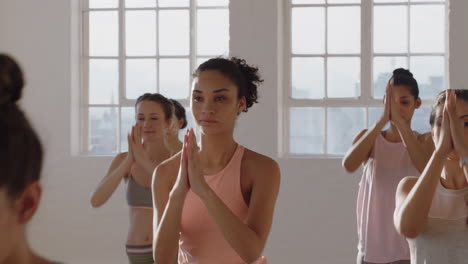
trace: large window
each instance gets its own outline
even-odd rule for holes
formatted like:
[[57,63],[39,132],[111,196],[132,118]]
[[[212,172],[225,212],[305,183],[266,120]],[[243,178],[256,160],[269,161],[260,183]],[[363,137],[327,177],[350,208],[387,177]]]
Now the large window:
[[284,144],[287,156],[342,156],[349,147],[355,135],[361,130],[374,124],[382,112],[384,90],[393,69],[400,67],[409,68],[418,80],[423,106],[414,113],[412,128],[421,132],[429,131],[428,121],[431,103],[436,94],[446,86],[447,78],[446,42],[447,38],[447,1],[429,0],[377,0],[371,1],[349,0],[288,0],[286,5],[286,30],[289,34],[286,43],[285,53],[286,69],[285,87],[283,96],[285,108],[283,117],[288,125],[284,127]]
[[127,150],[126,135],[135,121],[134,110],[135,99],[143,93],[160,93],[170,98],[177,99],[187,106],[190,88],[190,75],[200,63],[208,58],[228,54],[229,48],[229,21],[228,0],[83,0],[82,20],[83,24],[82,61],[82,79],[81,144],[81,152],[93,154],[110,154]]

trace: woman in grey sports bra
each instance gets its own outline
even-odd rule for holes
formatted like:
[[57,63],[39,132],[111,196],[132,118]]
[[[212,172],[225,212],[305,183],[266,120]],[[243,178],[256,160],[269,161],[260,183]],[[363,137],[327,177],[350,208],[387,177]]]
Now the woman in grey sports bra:
[[101,181],[92,195],[91,201],[92,207],[100,207],[108,200],[124,179],[127,203],[130,208],[130,223],[126,243],[126,251],[130,263],[135,264],[153,263],[152,250],[152,240],[153,210],[151,188],[151,181],[153,170],[160,163],[170,157],[171,153],[165,143],[165,138],[172,121],[173,111],[173,105],[167,98],[159,94],[144,94],[137,99],[135,107],[136,113],[136,125],[132,127],[131,133],[128,138],[129,151],[117,155],[112,162],[107,174]]
[[433,137],[436,148],[424,171],[419,178],[407,177],[402,180],[398,187],[396,197],[396,208],[394,216],[395,225],[398,231],[408,239],[412,264],[466,264],[468,259],[468,117],[468,90],[448,90],[439,94],[430,117]]

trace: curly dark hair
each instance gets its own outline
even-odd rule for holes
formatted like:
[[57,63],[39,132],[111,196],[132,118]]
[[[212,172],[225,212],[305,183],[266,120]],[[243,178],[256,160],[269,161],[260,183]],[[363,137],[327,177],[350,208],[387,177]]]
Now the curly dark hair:
[[246,108],[242,111],[247,112],[249,108],[253,106],[253,104],[258,103],[258,95],[257,88],[263,81],[259,75],[257,67],[249,66],[244,59],[233,57],[228,58],[216,57],[208,60],[201,64],[195,71],[192,76],[197,78],[202,71],[215,70],[220,72],[234,83],[238,88],[238,98],[246,97]]

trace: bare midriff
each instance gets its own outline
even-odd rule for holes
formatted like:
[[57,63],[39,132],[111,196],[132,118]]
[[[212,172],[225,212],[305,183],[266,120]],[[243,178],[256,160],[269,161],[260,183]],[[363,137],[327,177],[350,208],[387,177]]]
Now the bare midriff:
[[128,232],[127,236],[127,240],[126,245],[145,245],[152,244],[153,236],[153,227],[152,229],[153,221],[153,208],[131,207],[129,209],[130,219],[130,223]]

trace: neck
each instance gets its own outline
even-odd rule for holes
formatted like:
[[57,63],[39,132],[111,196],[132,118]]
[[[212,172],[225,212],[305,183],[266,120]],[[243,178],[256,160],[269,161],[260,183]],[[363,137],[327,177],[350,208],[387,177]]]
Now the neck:
[[49,263],[49,262],[33,253],[27,244],[25,237],[22,234],[22,238],[18,241],[17,245],[10,256],[8,256],[2,264],[7,264],[11,263],[20,264],[44,264]]
[[390,141],[393,142],[401,142],[402,140],[401,135],[397,127],[392,123],[390,123],[390,127],[385,131],[385,138]]
[[459,160],[447,160],[445,163],[444,169],[443,169],[441,178],[441,182],[444,187],[448,189],[455,189],[453,190],[462,189],[468,187],[468,183],[463,171],[459,166],[458,161]]
[[233,137],[233,130],[229,133],[206,135],[202,134],[201,138],[200,147],[200,158],[204,168],[208,169],[212,168],[215,169],[224,168],[227,164],[236,150],[237,144]]
[[183,146],[183,144],[179,139],[177,134],[171,134],[166,137],[165,144],[167,148],[171,153],[171,155],[172,155],[179,152],[182,148]]
[[389,128],[386,130],[385,131],[385,138],[390,141],[393,142],[401,142],[401,137],[400,133],[399,133],[397,128],[392,123]]
[[170,151],[167,147],[163,139],[160,140],[157,140],[148,142],[144,142],[143,146],[149,155],[150,159],[156,161],[163,160],[167,159],[170,155]]

